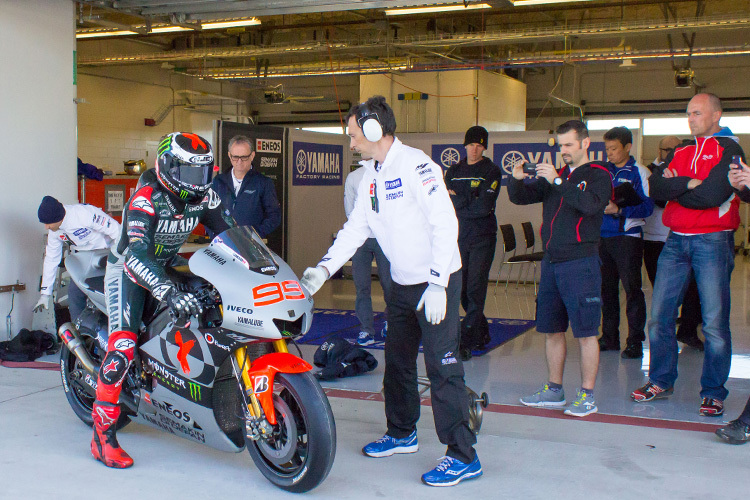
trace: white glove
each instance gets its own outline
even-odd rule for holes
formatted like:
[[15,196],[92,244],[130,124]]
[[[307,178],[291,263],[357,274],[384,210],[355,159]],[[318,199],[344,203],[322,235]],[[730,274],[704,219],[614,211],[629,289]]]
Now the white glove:
[[33,309],[34,312],[39,312],[43,309],[49,309],[51,301],[51,295],[42,294]]
[[419,302],[416,310],[419,311],[424,307],[425,311],[425,317],[431,324],[436,325],[440,323],[446,316],[447,302],[445,287],[430,283],[423,294]]
[[307,289],[311,295],[314,295],[323,285],[328,277],[328,272],[321,265],[314,268],[308,268],[304,271],[302,279],[300,281],[301,285]]

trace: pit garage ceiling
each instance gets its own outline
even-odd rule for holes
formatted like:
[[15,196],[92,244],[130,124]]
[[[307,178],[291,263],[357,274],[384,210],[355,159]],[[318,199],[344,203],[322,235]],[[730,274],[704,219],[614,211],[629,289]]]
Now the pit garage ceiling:
[[[78,64],[85,72],[107,67],[153,65],[198,78],[233,81],[254,88],[270,88],[282,81],[288,87],[290,78],[303,88],[296,77],[478,68],[505,73],[517,77],[553,66],[613,63],[627,65],[654,61],[676,70],[688,68],[696,58],[739,57],[750,55],[750,0],[471,0],[448,2],[308,0],[133,0],[103,1],[77,1],[77,36],[103,32],[121,35],[78,39]],[[386,8],[449,5],[461,4],[459,11],[386,15]],[[255,18],[259,24],[209,30],[208,22],[247,20]]]

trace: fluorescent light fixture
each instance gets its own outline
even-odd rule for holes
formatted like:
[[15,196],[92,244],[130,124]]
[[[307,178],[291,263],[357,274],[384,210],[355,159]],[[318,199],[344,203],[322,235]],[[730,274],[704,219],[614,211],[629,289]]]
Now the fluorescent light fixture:
[[201,23],[202,29],[216,29],[236,27],[259,25],[262,24],[260,20],[256,18],[246,19],[236,20],[217,22]]
[[517,7],[522,6],[528,6],[548,4],[559,3],[570,3],[577,2],[592,1],[590,0],[513,0],[513,4]]
[[193,31],[191,29],[179,26],[164,26],[162,27],[156,27],[151,29],[150,33],[158,34],[159,33],[177,32],[184,31]]
[[128,35],[136,35],[137,33],[132,31],[122,30],[118,30],[116,31],[107,31],[85,32],[76,34],[76,39],[81,39],[101,37],[108,37]]
[[471,4],[465,6],[464,4],[442,5],[426,7],[407,8],[399,9],[386,9],[384,13],[388,16],[431,13],[455,11],[485,9],[491,8],[491,4],[483,3]]

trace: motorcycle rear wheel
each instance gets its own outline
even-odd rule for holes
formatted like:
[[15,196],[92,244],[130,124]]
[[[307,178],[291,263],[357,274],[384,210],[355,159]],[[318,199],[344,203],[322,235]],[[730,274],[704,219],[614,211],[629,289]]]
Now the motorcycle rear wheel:
[[268,439],[247,440],[247,447],[253,461],[264,476],[274,484],[285,490],[296,493],[306,492],[316,487],[326,478],[333,464],[336,448],[336,432],[334,419],[327,397],[311,372],[295,374],[276,373],[274,389],[274,404],[277,422],[273,429],[273,436]]
[[[95,398],[88,393],[83,387],[87,375],[96,382],[96,377],[89,375],[75,355],[63,344],[61,351],[60,363],[62,383],[66,397],[75,415],[88,426],[93,426],[92,408]],[[97,366],[101,363],[101,355],[105,355],[97,347],[96,340],[89,336],[82,336],[86,350]],[[131,420],[122,413],[116,426],[118,430],[126,426]]]

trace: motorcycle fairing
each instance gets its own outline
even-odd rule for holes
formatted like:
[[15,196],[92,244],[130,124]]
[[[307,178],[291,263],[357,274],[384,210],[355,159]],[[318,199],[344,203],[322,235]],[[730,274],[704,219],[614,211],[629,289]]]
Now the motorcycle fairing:
[[[274,320],[292,322],[302,319],[300,335],[308,332],[312,321],[312,298],[300,285],[295,274],[287,264],[268,250],[254,231],[246,227],[237,227],[224,232],[215,238],[209,246],[194,253],[188,262],[191,272],[209,281],[218,291],[222,301],[223,327],[244,335],[271,340],[281,339],[282,335]],[[273,263],[265,267],[256,267],[256,262]],[[258,261],[258,254],[266,255]]]
[[277,372],[288,373],[301,373],[312,370],[312,366],[302,359],[289,353],[281,353],[277,352],[264,355],[255,360],[247,371],[251,381],[251,387],[246,389],[252,390],[263,409],[267,420],[272,426],[277,424],[273,401],[273,388],[275,376]]
[[[192,401],[183,396],[177,398],[168,387],[157,385],[153,391],[141,390],[141,396],[137,415],[130,418],[134,420],[167,432],[222,451],[239,452],[243,450],[245,446],[237,446],[221,429],[216,421],[213,409]],[[212,400],[210,392],[205,397],[208,401]]]

